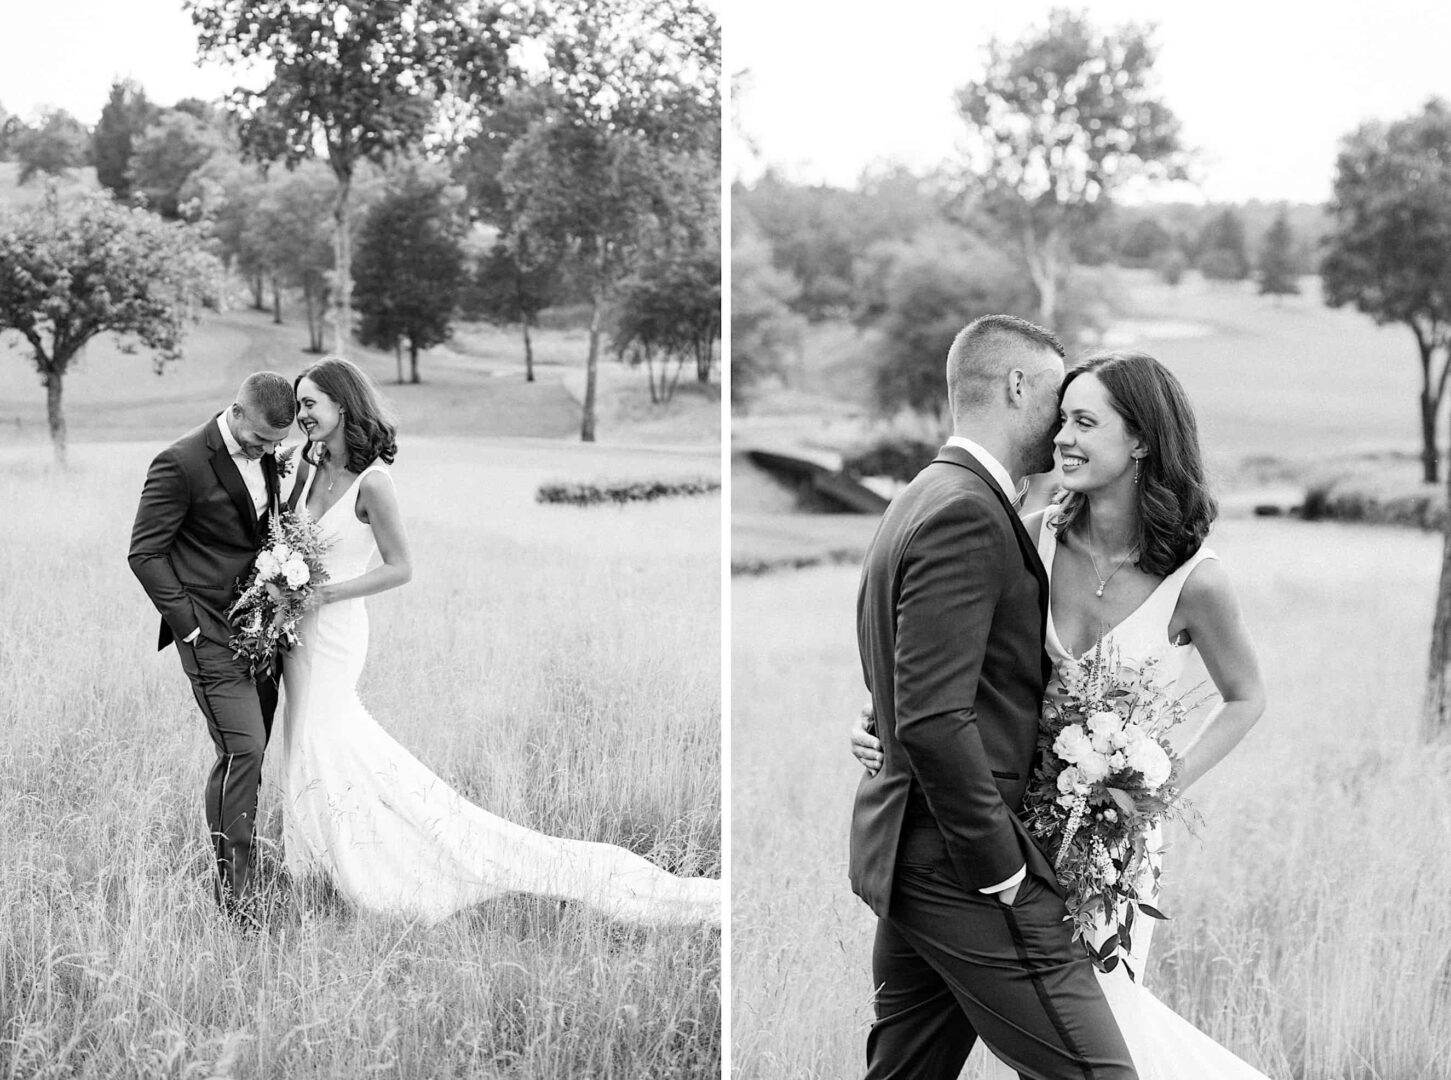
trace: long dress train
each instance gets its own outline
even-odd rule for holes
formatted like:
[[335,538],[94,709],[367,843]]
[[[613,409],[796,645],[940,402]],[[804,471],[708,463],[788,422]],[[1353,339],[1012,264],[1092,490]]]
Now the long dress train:
[[[1269,1080],[1265,1075],[1229,1051],[1160,1002],[1142,984],[1154,920],[1142,917],[1134,925],[1133,948],[1128,960],[1139,980],[1131,980],[1121,963],[1110,974],[1098,973],[1099,981],[1122,1033],[1141,1080]],[[1218,556],[1203,547],[1182,566],[1165,578],[1142,604],[1103,636],[1103,641],[1114,646],[1122,659],[1139,663],[1157,656],[1159,680],[1172,690],[1195,646],[1169,643],[1168,629],[1185,581],[1200,562]],[[1016,1080],[1018,1073],[999,1060],[979,1041],[973,1052],[965,1076],[990,1080]],[[1056,672],[1083,659],[1072,655],[1058,637],[1050,608],[1046,631],[1047,648]],[[1058,536],[1047,521],[1040,530],[1038,551],[1051,580]],[[1046,692],[1050,700],[1063,695],[1062,680],[1055,675]],[[1158,847],[1158,837],[1150,836],[1148,846],[1151,853]],[[1101,944],[1108,932],[1100,930],[1095,942]]]
[[[289,653],[284,668],[283,808],[285,864],[295,881],[320,873],[357,907],[436,921],[475,904],[506,893],[526,893],[580,902],[616,920],[646,924],[720,924],[721,886],[717,879],[677,877],[624,848],[604,843],[552,837],[505,820],[464,799],[383,730],[365,709],[356,690],[368,647],[368,619],[362,599],[327,604],[308,615],[299,628],[302,642]],[[371,527],[356,517],[356,500],[364,475],[388,471],[375,463],[364,470],[346,493],[317,520],[331,544],[324,561],[334,583],[362,575],[377,550]]]

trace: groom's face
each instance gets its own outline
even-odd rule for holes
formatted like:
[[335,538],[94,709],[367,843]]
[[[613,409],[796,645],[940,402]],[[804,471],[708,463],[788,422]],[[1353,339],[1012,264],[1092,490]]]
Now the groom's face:
[[1051,472],[1055,465],[1054,438],[1059,428],[1059,391],[1064,378],[1064,367],[1061,359],[1054,351],[1045,349],[1041,366],[1029,375],[1027,381],[1027,406],[1024,411],[1025,458],[1028,474]]
[[277,446],[286,439],[291,427],[277,428],[270,426],[257,410],[250,409],[235,402],[230,409],[231,428],[244,454],[254,460],[261,458],[264,454],[274,452]]

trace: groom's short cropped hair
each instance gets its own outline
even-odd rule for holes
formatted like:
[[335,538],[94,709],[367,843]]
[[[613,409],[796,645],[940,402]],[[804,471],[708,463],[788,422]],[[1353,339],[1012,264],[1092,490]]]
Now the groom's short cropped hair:
[[1014,367],[1021,366],[1024,348],[1052,350],[1060,359],[1066,357],[1066,351],[1060,340],[1051,332],[1029,321],[1007,314],[992,314],[977,318],[957,334],[949,350],[946,366],[946,376],[950,405],[954,415],[988,405],[1001,381]]
[[251,374],[243,382],[238,392],[237,402],[253,416],[264,421],[270,427],[277,429],[290,427],[296,417],[297,405],[291,382],[278,373],[265,371]]

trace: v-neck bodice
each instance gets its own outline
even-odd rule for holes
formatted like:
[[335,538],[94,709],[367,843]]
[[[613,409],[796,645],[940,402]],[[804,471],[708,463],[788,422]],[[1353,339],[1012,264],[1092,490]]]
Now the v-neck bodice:
[[[1161,680],[1171,683],[1178,678],[1194,647],[1190,644],[1178,646],[1169,641],[1168,630],[1185,583],[1196,567],[1205,560],[1218,557],[1209,547],[1203,547],[1157,585],[1136,608],[1102,635],[1099,640],[1113,645],[1123,659],[1139,663],[1157,655]],[[1055,669],[1062,663],[1079,663],[1092,648],[1077,656],[1073,655],[1059,637],[1054,619],[1052,601],[1054,564],[1059,540],[1051,512],[1040,528],[1037,548],[1050,581],[1050,600],[1046,623],[1046,645]]]
[[[314,518],[329,546],[322,559],[332,582],[343,581],[360,575],[365,572],[376,550],[376,543],[371,526],[357,518],[356,507],[364,477],[373,472],[389,475],[385,467],[375,462],[364,469],[338,499],[319,516]],[[299,504],[311,517],[311,511],[306,511],[306,498]]]

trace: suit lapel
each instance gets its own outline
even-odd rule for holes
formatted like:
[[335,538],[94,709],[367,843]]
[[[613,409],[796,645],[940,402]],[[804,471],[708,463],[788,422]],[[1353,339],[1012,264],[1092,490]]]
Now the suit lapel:
[[[1041,633],[1046,641],[1046,625],[1049,606],[1049,578],[1034,543],[1009,499],[985,467],[970,453],[956,445],[944,445],[934,461],[957,465],[967,469],[980,477],[997,498],[1010,520],[1026,564],[1037,580]],[[1052,668],[1044,651],[1045,680]]]
[[215,419],[208,429],[207,444],[212,451],[211,464],[219,482],[235,504],[249,538],[255,543],[259,538],[259,527],[253,500],[216,426]]

